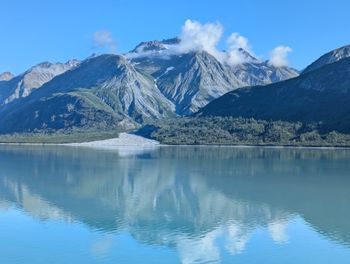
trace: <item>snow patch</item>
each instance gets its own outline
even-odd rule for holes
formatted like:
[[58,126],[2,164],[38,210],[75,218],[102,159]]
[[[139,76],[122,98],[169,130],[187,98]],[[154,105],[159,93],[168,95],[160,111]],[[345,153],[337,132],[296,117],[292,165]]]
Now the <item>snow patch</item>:
[[168,67],[164,73],[164,75],[168,73],[168,72],[173,70],[176,69],[172,66],[170,67]]

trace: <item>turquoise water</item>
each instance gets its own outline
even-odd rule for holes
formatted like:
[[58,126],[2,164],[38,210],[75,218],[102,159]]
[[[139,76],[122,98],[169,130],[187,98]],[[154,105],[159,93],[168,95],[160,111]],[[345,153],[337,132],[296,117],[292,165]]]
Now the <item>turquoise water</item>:
[[164,147],[147,150],[123,149],[117,151],[97,150],[83,148],[44,146],[8,146],[2,145],[0,151],[0,263],[193,263],[350,263],[350,150],[292,149],[209,147]]

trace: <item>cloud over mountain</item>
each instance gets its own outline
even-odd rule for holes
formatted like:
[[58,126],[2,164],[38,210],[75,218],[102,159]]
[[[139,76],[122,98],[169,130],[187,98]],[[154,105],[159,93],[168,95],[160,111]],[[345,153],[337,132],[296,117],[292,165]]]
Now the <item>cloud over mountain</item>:
[[285,67],[289,65],[288,59],[287,57],[290,52],[292,52],[292,50],[290,47],[286,46],[279,46],[275,48],[270,52],[270,57],[269,64],[274,66],[277,67]]
[[[170,43],[155,41],[142,43],[135,49],[126,55],[128,58],[133,59],[140,57],[155,56],[160,56],[167,57],[173,55],[184,54],[193,51],[205,51],[212,55],[222,63],[232,66],[238,65],[250,62],[254,59],[257,60],[247,37],[243,36],[236,32],[231,34],[226,40],[226,46],[225,50],[221,50],[217,47],[222,39],[224,28],[219,22],[203,24],[194,20],[189,19],[186,20],[178,37],[176,42]],[[291,48],[287,46],[280,46],[270,51],[270,66],[283,67],[288,65],[287,54],[291,52]]]
[[251,54],[253,54],[251,47],[247,38],[243,36],[242,36],[238,33],[232,33],[227,40],[228,49],[227,53],[225,57],[226,62],[230,65],[235,65],[243,63],[247,61],[249,59],[239,50],[243,49]]
[[188,19],[182,28],[182,32],[180,36],[181,41],[176,48],[181,52],[185,52],[197,50],[204,50],[211,54],[215,56],[220,56],[218,51],[216,47],[222,36],[223,32],[223,26],[219,23],[210,23],[202,24],[196,21],[193,21]]
[[93,40],[94,48],[105,48],[111,53],[115,53],[116,51],[116,44],[114,40],[113,39],[111,32],[107,30],[100,30],[93,33]]

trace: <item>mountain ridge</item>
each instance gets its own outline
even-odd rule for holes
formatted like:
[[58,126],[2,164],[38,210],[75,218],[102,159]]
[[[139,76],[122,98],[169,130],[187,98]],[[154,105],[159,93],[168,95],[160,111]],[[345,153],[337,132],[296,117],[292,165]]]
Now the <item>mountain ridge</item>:
[[[144,119],[162,118],[170,115],[173,106],[156,88],[152,79],[134,69],[132,65],[128,64],[124,57],[116,55],[102,55],[84,60],[79,67],[58,76],[35,91],[28,97],[13,103],[1,113],[0,127],[4,133],[12,131],[19,132],[30,128],[30,130],[41,129],[64,129],[72,126],[83,127],[100,127],[99,122],[105,128],[118,127],[119,122],[126,121],[126,127],[134,127],[134,121],[139,122]],[[16,125],[19,121],[20,125]]]
[[228,65],[206,51],[202,50],[182,52],[173,48],[181,43],[179,37],[160,41],[142,42],[127,54],[121,55],[110,54],[94,55],[82,61],[70,61],[66,63],[55,63],[44,62],[32,67],[27,71],[7,81],[0,82],[0,133],[15,133],[38,131],[58,131],[70,129],[91,129],[96,130],[123,129],[132,129],[150,121],[171,117],[191,115],[215,99],[230,91],[241,87],[259,84],[265,84],[294,77],[298,74],[294,69],[283,67],[278,68],[256,58],[241,48],[241,53],[248,58],[247,62],[239,65]]
[[264,120],[275,120],[309,122],[320,122],[324,124],[327,129],[336,130],[342,132],[350,132],[350,107],[348,103],[350,99],[350,58],[345,58],[309,72],[304,73],[298,77],[264,86],[259,86],[243,88],[228,93],[210,103],[198,112],[195,116],[227,116],[259,119]]
[[39,88],[46,83],[50,81],[55,77],[79,65],[79,61],[75,60],[70,60],[65,63],[57,63],[43,62],[36,65],[19,75],[13,77],[0,83],[0,105],[7,104],[17,99],[30,95],[32,91]]
[[7,71],[7,72],[0,73],[0,81],[7,81],[11,80],[14,76],[12,73]]
[[346,45],[339,48],[333,50],[323,55],[307,67],[302,71],[302,74],[312,71],[328,64],[336,62],[345,58],[346,58],[350,57],[350,45]]
[[[261,61],[253,56],[244,49],[237,49],[242,55],[247,58],[246,62],[236,65],[231,65],[222,62],[212,55],[205,51],[192,51],[185,53],[181,53],[176,48],[172,50],[168,47],[178,45],[179,40],[175,38],[158,42],[142,42],[137,47],[148,47],[147,52],[140,51],[136,48],[130,53],[125,55],[138,68],[146,72],[154,77],[160,90],[169,99],[176,105],[176,113],[180,115],[188,115],[197,111],[212,100],[217,98],[227,92],[243,86],[267,84],[273,82],[279,81],[294,77],[298,75],[297,71],[291,68],[285,67],[275,67],[271,65],[266,61]],[[196,60],[198,64],[193,68],[188,66]],[[167,47],[163,43],[173,43]],[[198,67],[204,63],[205,67]],[[198,69],[202,74],[196,72]],[[187,59],[187,63],[183,62]]]

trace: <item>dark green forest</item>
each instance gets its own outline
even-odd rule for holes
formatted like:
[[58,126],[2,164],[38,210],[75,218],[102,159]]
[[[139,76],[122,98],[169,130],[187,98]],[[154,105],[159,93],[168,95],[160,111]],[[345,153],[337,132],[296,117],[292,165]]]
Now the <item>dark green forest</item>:
[[159,141],[163,144],[180,145],[263,145],[298,146],[350,146],[350,135],[328,130],[320,123],[314,123],[304,124],[300,122],[270,121],[240,118],[226,117],[201,117],[197,118],[190,117],[186,118],[178,118],[160,121],[152,124],[146,125],[136,133]]

